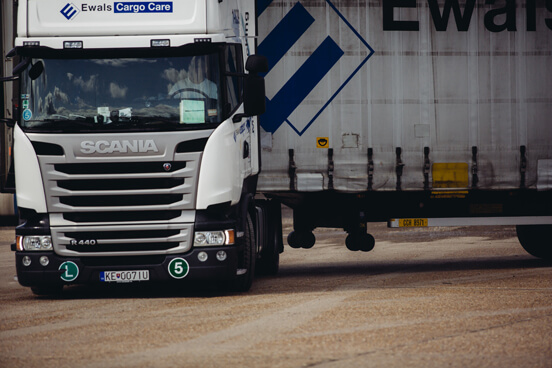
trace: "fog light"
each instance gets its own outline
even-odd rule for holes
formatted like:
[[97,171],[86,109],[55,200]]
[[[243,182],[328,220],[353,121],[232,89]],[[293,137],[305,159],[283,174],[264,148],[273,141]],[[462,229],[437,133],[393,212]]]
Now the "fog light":
[[224,251],[218,251],[216,255],[217,260],[221,261],[221,262],[225,260],[226,260],[227,256],[227,253]]
[[204,262],[207,261],[208,257],[208,254],[205,252],[201,252],[199,253],[198,254],[198,259],[200,262]]
[[49,263],[49,258],[46,256],[41,256],[39,261],[42,266],[46,267]]
[[31,265],[31,261],[32,262],[30,257],[28,256],[24,256],[22,259],[22,264],[27,267]]

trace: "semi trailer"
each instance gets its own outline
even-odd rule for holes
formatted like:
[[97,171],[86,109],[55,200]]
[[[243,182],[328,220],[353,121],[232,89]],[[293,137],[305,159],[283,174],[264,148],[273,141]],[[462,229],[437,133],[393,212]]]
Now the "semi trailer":
[[281,1],[273,0],[115,1],[18,1],[15,46],[6,56],[14,62],[12,81],[14,90],[13,115],[2,119],[13,130],[15,190],[21,224],[16,229],[15,257],[19,282],[39,294],[58,292],[68,284],[148,282],[183,283],[209,279],[233,290],[248,291],[256,273],[276,274],[282,249],[281,203],[293,209],[293,228],[287,243],[294,248],[313,248],[315,227],[341,227],[348,233],[344,244],[352,251],[371,251],[376,241],[367,231],[371,222],[387,222],[390,227],[485,225],[516,225],[522,247],[537,257],[551,259],[552,197],[552,1],[403,0],[399,1]]
[[489,225],[516,225],[519,238],[524,248],[536,257],[551,258],[552,250],[549,233],[552,229],[551,157],[552,153],[552,1],[407,0],[403,1],[258,1],[259,52],[268,58],[269,70],[266,76],[267,111],[260,117],[263,172],[259,176],[258,191],[293,208],[294,231],[288,236],[289,246],[308,249],[316,243],[312,229],[321,226],[344,228],[348,233],[346,244],[350,250],[372,250],[375,239],[366,231],[369,222],[387,222],[389,227]]

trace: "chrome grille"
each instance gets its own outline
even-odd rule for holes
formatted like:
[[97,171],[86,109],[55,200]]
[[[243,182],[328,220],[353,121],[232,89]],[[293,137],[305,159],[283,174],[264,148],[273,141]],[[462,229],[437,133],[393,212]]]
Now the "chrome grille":
[[158,254],[168,252],[187,252],[191,247],[192,224],[155,225],[131,225],[98,227],[94,226],[64,227],[52,227],[52,236],[54,244],[54,248],[58,254],[67,256],[76,255],[129,255]]
[[[199,166],[202,154],[191,149],[197,145],[187,146],[186,142],[206,141],[210,131],[199,132],[157,133],[147,136],[154,139],[159,152],[87,155],[81,152],[80,143],[85,138],[75,135],[65,135],[29,134],[30,140],[61,146],[60,153],[53,154],[51,150],[37,152],[41,169],[52,231],[54,248],[59,255],[101,256],[162,254],[188,251],[191,247]],[[135,140],[144,139],[144,134],[136,134],[102,136],[101,139]],[[86,139],[101,138],[87,135]]]

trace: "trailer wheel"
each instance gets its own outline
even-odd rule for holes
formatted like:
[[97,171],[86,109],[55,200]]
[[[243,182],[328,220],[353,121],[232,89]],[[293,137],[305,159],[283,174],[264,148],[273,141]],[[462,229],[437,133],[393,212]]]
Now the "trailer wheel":
[[552,260],[552,243],[550,240],[550,234],[552,231],[552,225],[518,225],[516,228],[517,235],[520,243],[525,250],[530,254],[536,257],[548,260]]
[[239,254],[237,274],[235,278],[229,282],[227,289],[237,292],[247,292],[251,287],[255,272],[256,248],[254,226],[249,212],[248,211],[244,229],[243,251]]
[[374,237],[370,234],[361,232],[354,232],[349,234],[346,238],[346,246],[349,250],[354,251],[362,251],[367,252],[373,250],[375,245],[375,241]]
[[58,296],[62,294],[63,289],[63,285],[38,285],[36,286],[32,286],[31,289],[34,295],[41,296]]
[[288,243],[291,247],[296,249],[300,248],[309,249],[313,247],[316,241],[315,235],[310,231],[297,230],[289,233],[287,239]]

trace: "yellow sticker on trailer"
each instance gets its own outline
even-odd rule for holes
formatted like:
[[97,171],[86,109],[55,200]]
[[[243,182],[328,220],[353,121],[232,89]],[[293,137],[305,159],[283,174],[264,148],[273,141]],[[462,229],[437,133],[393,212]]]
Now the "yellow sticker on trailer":
[[399,219],[399,227],[427,227],[428,225],[428,219],[426,218],[411,218],[409,219]]

